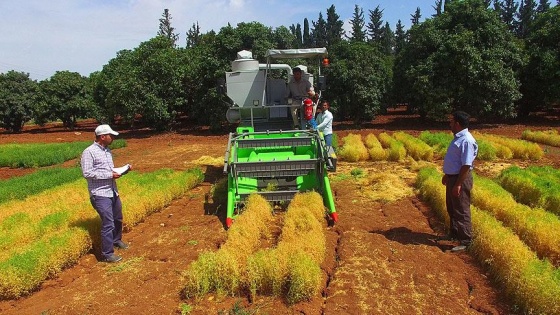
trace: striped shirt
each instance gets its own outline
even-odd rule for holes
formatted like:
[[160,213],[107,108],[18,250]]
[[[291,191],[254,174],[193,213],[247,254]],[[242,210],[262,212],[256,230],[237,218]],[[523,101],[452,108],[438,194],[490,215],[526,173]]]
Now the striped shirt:
[[113,172],[114,164],[110,148],[106,148],[95,142],[85,149],[82,154],[81,161],[81,165],[83,177],[87,180],[88,189],[90,196],[114,197],[114,194],[118,195],[118,192],[116,182],[113,178]]
[[455,175],[459,174],[460,170],[463,165],[469,165],[472,170],[473,166],[473,163],[478,153],[478,146],[476,141],[470,132],[466,128],[455,134],[454,138],[448,148],[444,159],[443,172],[449,175]]

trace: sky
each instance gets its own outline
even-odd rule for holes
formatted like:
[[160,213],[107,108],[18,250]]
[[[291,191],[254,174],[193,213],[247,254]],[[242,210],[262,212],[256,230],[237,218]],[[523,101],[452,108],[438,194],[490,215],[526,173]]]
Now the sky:
[[363,9],[367,24],[369,11],[378,6],[383,10],[383,20],[389,23],[394,31],[399,18],[407,30],[410,25],[410,17],[419,6],[422,15],[421,22],[433,14],[435,0],[370,0],[366,1],[330,0],[299,1],[289,0],[0,0],[0,74],[12,70],[28,73],[31,79],[40,81],[49,78],[57,71],[68,71],[77,72],[85,76],[100,70],[122,49],[133,49],[156,35],[164,9],[169,9],[172,26],[179,35],[178,46],[184,47],[186,42],[186,32],[197,22],[203,34],[213,29],[217,32],[229,23],[234,27],[237,23],[256,21],[273,28],[300,23],[303,28],[303,20],[316,21],[321,11],[326,20],[326,11],[331,5],[335,6],[336,12],[345,23],[345,28],[349,29],[348,22],[353,17],[355,4]]

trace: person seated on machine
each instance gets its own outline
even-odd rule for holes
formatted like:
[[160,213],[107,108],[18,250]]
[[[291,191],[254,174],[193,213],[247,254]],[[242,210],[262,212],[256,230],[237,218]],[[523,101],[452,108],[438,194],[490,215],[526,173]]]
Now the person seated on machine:
[[292,100],[292,106],[291,110],[292,118],[294,123],[294,127],[298,128],[300,124],[298,114],[298,109],[300,108],[305,97],[309,97],[311,98],[315,97],[315,92],[313,87],[310,82],[306,79],[302,77],[302,71],[299,67],[295,67],[292,71],[293,72],[293,76],[288,84],[288,93],[287,98]]

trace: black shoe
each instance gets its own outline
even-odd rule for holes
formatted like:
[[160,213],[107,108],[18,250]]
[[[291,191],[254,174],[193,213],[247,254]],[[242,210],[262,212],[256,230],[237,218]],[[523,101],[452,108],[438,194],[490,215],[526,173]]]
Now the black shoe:
[[116,263],[122,260],[122,256],[112,255],[103,259],[103,262],[110,263]]
[[125,250],[129,248],[129,246],[125,243],[122,241],[120,240],[115,243],[114,242],[114,247],[116,247],[116,248]]

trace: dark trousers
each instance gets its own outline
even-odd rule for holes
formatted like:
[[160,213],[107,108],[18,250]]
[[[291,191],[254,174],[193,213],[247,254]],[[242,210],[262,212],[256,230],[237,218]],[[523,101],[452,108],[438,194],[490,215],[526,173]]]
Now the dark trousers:
[[450,235],[456,238],[464,245],[469,245],[472,239],[472,230],[470,206],[471,202],[471,192],[473,185],[473,179],[472,172],[469,172],[462,184],[460,195],[456,197],[452,195],[452,190],[458,178],[458,175],[447,175],[446,192],[446,204],[447,210],[450,220]]
[[103,259],[112,256],[114,252],[113,245],[122,238],[122,222],[123,218],[122,211],[122,204],[119,196],[115,195],[111,198],[98,196],[91,196],[90,199],[92,205],[99,215],[101,219],[101,246]]

